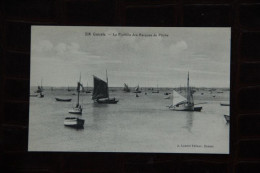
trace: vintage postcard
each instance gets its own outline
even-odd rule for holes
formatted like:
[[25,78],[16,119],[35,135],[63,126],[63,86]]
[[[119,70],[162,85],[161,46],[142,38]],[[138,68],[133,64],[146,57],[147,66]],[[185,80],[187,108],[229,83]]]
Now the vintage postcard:
[[136,27],[90,27],[68,26],[31,26],[31,54],[29,132],[28,151],[98,152],[126,152],[159,153],[204,153],[229,154],[230,121],[230,58],[231,28],[226,28]]

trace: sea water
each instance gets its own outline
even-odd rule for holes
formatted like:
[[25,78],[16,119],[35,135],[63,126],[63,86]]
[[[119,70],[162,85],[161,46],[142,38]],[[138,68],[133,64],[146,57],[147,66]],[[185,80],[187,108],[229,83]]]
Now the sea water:
[[[229,92],[211,94],[206,93],[202,95],[199,91],[194,94],[195,103],[202,103],[203,110],[199,112],[171,111],[167,106],[172,104],[172,96],[166,100],[163,89],[158,93],[152,93],[149,89],[146,96],[144,91],[136,98],[136,94],[131,92],[127,93],[122,91],[122,89],[115,89],[110,91],[110,97],[116,97],[120,101],[116,104],[102,104],[94,103],[91,97],[91,93],[80,93],[80,102],[83,107],[83,111],[80,117],[85,120],[84,129],[78,129],[64,126],[64,118],[71,115],[67,111],[76,105],[77,95],[72,95],[76,91],[68,91],[64,89],[54,89],[53,91],[49,89],[44,91],[44,98],[30,97],[29,134],[29,151],[58,151],[93,152],[142,152],[171,153],[229,153],[229,126],[224,118],[223,114],[229,114],[229,106],[220,106],[220,102],[229,102]],[[54,97],[65,98],[72,98],[72,102],[57,102]],[[168,89],[167,92],[172,92]]]

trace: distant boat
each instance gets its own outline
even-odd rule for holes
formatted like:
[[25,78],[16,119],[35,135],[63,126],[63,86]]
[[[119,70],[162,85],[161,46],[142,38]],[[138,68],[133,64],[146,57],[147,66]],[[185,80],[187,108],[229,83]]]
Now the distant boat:
[[187,83],[186,94],[186,98],[179,94],[177,91],[173,90],[173,102],[171,106],[168,107],[172,110],[179,111],[201,111],[202,107],[195,107],[194,104],[193,96],[191,90],[189,86],[189,72],[188,74]]
[[109,91],[108,82],[107,71],[106,73],[106,77],[107,81],[106,82],[99,78],[95,76],[93,76],[94,83],[94,87],[92,95],[92,100],[93,100],[98,103],[101,104],[115,104],[119,101],[115,98],[109,98]]
[[91,93],[91,90],[88,89],[88,82],[87,85],[85,93]]
[[228,124],[230,121],[230,115],[224,115],[225,118]]
[[36,89],[35,93],[39,93],[43,92],[42,81],[41,79],[41,85],[39,86],[38,84],[37,91]]
[[60,98],[56,98],[55,97],[56,101],[65,102],[69,102],[73,99],[66,99]]
[[37,97],[39,95],[37,94],[30,94],[30,97]]
[[139,87],[139,84],[135,89],[134,93],[141,93],[141,91]]
[[69,87],[69,85],[67,91],[70,92],[71,91]]
[[152,93],[159,93],[158,84],[157,83],[157,88],[154,92],[153,90]]
[[124,87],[123,91],[126,92],[130,92],[130,90],[127,84],[125,83],[124,82]]
[[221,106],[230,106],[230,104],[228,103],[220,103]]
[[220,92],[216,92],[219,93],[224,93],[222,91],[218,91]]
[[79,82],[81,82],[81,78],[77,84],[77,103],[75,107],[72,108],[74,109],[69,110],[69,113],[74,114],[82,114],[82,107],[79,103],[80,88],[84,86]]
[[44,95],[41,91],[39,97],[39,98],[43,98],[44,96]]

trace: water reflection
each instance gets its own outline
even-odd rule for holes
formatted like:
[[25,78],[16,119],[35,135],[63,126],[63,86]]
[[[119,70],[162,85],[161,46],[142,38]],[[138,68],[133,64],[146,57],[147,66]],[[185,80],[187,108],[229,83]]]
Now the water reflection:
[[83,130],[84,128],[84,126],[65,126],[65,128],[74,129],[78,131],[79,130]]
[[194,117],[193,112],[186,112],[186,126],[183,126],[188,129],[189,132],[191,132],[191,130],[193,123],[193,115]]
[[92,123],[91,128],[96,129],[101,129],[102,127],[101,128],[101,123],[107,120],[107,110],[109,105],[108,104],[104,104],[92,103],[92,109],[93,125]]

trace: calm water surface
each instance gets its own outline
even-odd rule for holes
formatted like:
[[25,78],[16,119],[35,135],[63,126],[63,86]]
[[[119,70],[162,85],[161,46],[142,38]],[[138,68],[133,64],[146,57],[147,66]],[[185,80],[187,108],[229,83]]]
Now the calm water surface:
[[[118,104],[102,105],[94,103],[91,99],[91,94],[82,93],[80,99],[84,109],[81,118],[85,119],[84,129],[76,129],[63,126],[64,118],[69,115],[68,110],[72,108],[76,103],[76,95],[72,95],[73,91],[59,90],[52,91],[46,90],[44,98],[30,97],[29,147],[29,151],[74,151],[109,152],[152,152],[191,153],[201,152],[204,153],[229,153],[229,124],[227,124],[223,116],[225,114],[229,114],[229,106],[220,106],[220,102],[227,102],[229,93],[222,93],[213,98],[208,95],[204,97],[195,96],[195,103],[208,102],[204,104],[201,112],[182,112],[169,110],[166,106],[171,104],[172,99],[164,99],[163,92],[157,93],[152,93],[148,90],[148,96],[141,92],[140,97],[135,97],[135,93],[125,93],[119,89],[110,93],[111,97],[115,96],[119,100]],[[72,102],[57,102],[54,97],[68,98],[72,98]]]

